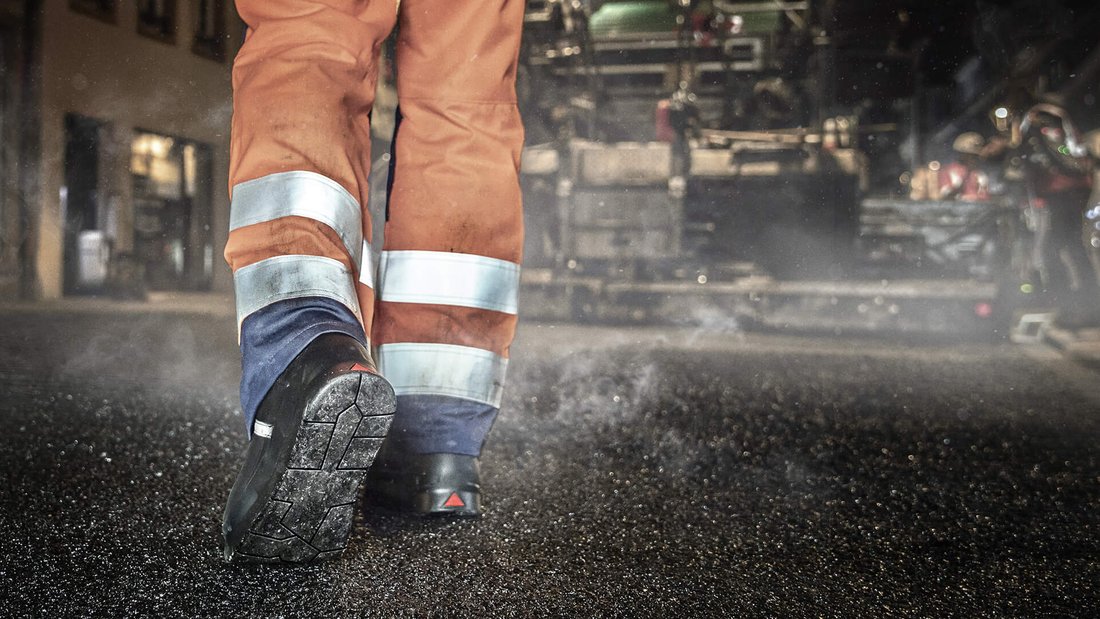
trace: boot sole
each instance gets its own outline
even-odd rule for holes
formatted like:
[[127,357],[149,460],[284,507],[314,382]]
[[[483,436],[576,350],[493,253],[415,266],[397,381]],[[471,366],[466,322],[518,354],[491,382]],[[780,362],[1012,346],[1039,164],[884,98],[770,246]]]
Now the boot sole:
[[301,410],[287,412],[284,419],[274,419],[271,438],[253,437],[227,506],[223,530],[225,560],[233,562],[279,562],[302,563],[338,558],[347,545],[362,484],[392,422],[396,401],[392,388],[381,376],[368,373],[350,372],[327,377]]

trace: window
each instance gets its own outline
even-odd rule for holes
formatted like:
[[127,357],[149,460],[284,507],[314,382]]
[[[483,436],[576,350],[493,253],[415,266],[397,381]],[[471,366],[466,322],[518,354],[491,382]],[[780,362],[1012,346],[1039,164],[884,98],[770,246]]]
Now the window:
[[74,11],[100,19],[109,23],[116,23],[116,0],[70,0],[70,8]]
[[225,7],[224,0],[197,0],[195,33],[192,50],[195,54],[220,62],[224,61],[226,48]]
[[175,0],[139,0],[138,5],[137,31],[141,34],[168,43],[175,43]]
[[133,185],[133,245],[135,258],[144,273],[146,285],[155,290],[178,289],[209,289],[214,273],[213,206],[213,146],[183,138],[138,130],[135,134],[131,146],[130,168]]

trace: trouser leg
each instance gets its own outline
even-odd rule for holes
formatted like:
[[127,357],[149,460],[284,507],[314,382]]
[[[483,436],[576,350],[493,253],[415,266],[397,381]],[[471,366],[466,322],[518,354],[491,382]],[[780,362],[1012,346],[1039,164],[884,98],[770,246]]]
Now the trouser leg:
[[1052,224],[1052,209],[1047,205],[1035,213],[1036,222],[1035,229],[1035,238],[1033,250],[1033,261],[1040,275],[1045,295],[1053,300],[1058,297],[1063,295],[1069,286],[1064,267],[1058,255],[1058,246]]
[[378,349],[379,367],[398,393],[398,411],[389,435],[415,453],[478,454],[500,404],[508,354],[516,323],[516,302],[523,233],[518,171],[523,132],[516,104],[514,85],[524,3],[517,0],[453,2],[449,0],[402,0],[397,53],[399,123],[396,130],[393,175],[372,338]]
[[[1064,260],[1063,267],[1066,272],[1066,294],[1060,303],[1061,307],[1081,312],[1095,312],[1100,299],[1100,294],[1095,273],[1086,251],[1083,235],[1084,220],[1083,215],[1088,198],[1086,190],[1064,192],[1049,200],[1051,220],[1051,233],[1060,258]],[[1070,292],[1070,281],[1073,285]]]
[[248,423],[276,377],[311,340],[326,332],[345,332],[366,344],[371,325],[374,298],[370,252],[363,239],[370,239],[370,218],[365,215],[370,167],[370,133],[368,116],[375,96],[378,48],[397,20],[394,0],[238,0],[236,8],[250,29],[233,67],[234,107],[231,146],[230,190],[232,195],[230,234],[224,255],[234,274],[243,361],[242,406]]
[[1084,233],[1085,220],[1083,216],[1088,197],[1086,190],[1066,192],[1065,197],[1060,201],[1056,215],[1058,234],[1061,238],[1068,260],[1074,271],[1076,288],[1085,294],[1097,294],[1098,284],[1085,248]]

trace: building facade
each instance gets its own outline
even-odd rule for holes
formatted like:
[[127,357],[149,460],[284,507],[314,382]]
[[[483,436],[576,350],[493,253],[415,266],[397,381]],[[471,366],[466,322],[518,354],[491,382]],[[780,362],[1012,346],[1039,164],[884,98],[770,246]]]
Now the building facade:
[[0,293],[47,299],[72,294],[151,289],[176,290],[230,290],[231,277],[221,258],[228,227],[227,169],[231,110],[230,62],[243,36],[243,27],[226,0],[0,0],[0,45],[4,51],[0,124],[5,146],[0,164]]

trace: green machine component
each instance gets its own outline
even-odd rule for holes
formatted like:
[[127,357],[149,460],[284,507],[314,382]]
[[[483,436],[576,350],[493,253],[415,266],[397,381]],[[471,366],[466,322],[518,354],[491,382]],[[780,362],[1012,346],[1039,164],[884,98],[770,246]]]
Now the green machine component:
[[666,0],[629,0],[621,2],[607,2],[593,13],[589,22],[589,31],[594,38],[606,38],[627,35],[658,33],[675,33],[677,29],[677,10]]
[[[590,16],[589,23],[589,32],[596,39],[630,35],[658,33],[676,33],[678,29],[677,18],[679,8],[666,0],[630,0],[618,1],[612,0],[605,3]],[[769,3],[722,3],[723,7],[733,17],[732,24],[737,34],[752,35],[768,35],[776,33],[782,25],[783,11],[779,8],[768,8]],[[714,3],[708,1],[699,3],[691,13],[701,16],[714,15]]]

